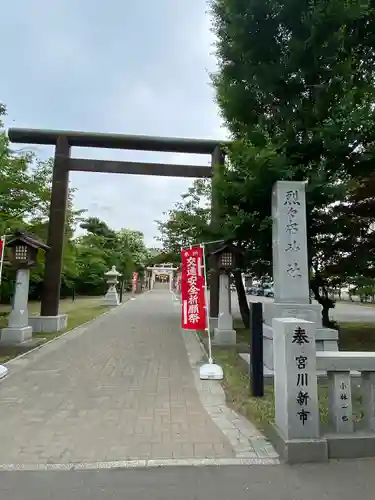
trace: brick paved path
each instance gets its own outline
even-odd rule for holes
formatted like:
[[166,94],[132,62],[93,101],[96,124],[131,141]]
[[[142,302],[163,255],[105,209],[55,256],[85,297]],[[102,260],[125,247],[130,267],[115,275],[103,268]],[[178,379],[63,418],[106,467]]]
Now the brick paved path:
[[198,396],[183,340],[180,333],[178,311],[173,305],[170,293],[163,290],[154,290],[131,301],[95,321],[87,328],[81,328],[9,365],[11,375],[0,384],[0,464],[66,463],[139,459],[184,458],[229,458],[235,456],[233,448],[205,410]]

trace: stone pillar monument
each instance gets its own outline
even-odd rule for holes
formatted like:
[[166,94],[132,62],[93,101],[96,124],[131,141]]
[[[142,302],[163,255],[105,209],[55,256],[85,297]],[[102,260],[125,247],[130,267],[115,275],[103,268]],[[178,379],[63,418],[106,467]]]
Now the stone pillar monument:
[[231,295],[229,273],[221,273],[219,279],[219,305],[218,324],[217,328],[214,328],[214,332],[213,345],[236,345],[236,332],[233,328],[233,319],[231,311]]
[[336,330],[322,327],[321,308],[320,304],[310,304],[309,271],[307,248],[307,236],[306,219],[305,182],[285,181],[279,181],[275,183],[272,196],[273,236],[273,273],[275,298],[273,303],[264,303],[264,359],[266,367],[273,370],[273,340],[272,318],[292,317],[306,320],[316,323],[316,350],[338,350],[338,334]]
[[311,462],[328,460],[328,449],[326,440],[320,437],[319,412],[316,366],[315,335],[315,325],[311,322],[294,318],[275,318],[273,322],[274,336],[273,340],[275,357],[274,365],[275,413],[275,424],[273,428],[276,437],[275,443],[281,456],[289,463]]
[[8,344],[16,344],[24,342],[31,339],[33,330],[31,326],[28,325],[28,299],[29,287],[30,269],[26,268],[19,268],[17,271],[14,299],[13,307],[8,319],[8,327],[3,329],[1,333],[1,342]]
[[112,266],[111,270],[105,273],[105,275],[107,278],[107,283],[109,287],[105,296],[103,300],[103,305],[114,306],[118,306],[120,303],[116,287],[116,285],[118,282],[118,278],[122,274],[117,271],[115,266]]

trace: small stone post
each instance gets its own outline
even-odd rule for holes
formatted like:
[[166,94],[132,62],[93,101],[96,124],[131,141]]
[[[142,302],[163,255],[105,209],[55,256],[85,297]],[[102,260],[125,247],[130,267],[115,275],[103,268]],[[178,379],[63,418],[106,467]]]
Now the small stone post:
[[353,433],[354,429],[353,418],[350,371],[341,371],[328,372],[329,388],[328,403],[329,401],[329,413],[335,432],[340,433]]
[[328,459],[328,452],[326,440],[320,437],[318,396],[316,366],[315,331],[315,323],[295,318],[277,318],[271,323],[275,333],[273,338],[275,371],[274,378],[275,402],[275,443],[279,450],[281,456],[289,463],[324,461]]
[[26,268],[19,268],[17,272],[14,299],[13,307],[8,319],[8,327],[3,329],[1,333],[1,342],[9,344],[17,344],[31,339],[33,330],[31,326],[28,325],[28,299],[29,287],[30,269]]
[[114,306],[118,306],[120,303],[117,291],[116,286],[118,282],[118,278],[122,274],[117,271],[115,266],[112,266],[111,270],[104,274],[107,278],[107,283],[109,287],[103,301],[103,305]]

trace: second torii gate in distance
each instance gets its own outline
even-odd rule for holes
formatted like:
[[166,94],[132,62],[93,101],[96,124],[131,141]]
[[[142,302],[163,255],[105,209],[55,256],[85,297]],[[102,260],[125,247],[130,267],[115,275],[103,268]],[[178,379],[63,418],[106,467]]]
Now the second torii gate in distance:
[[[214,178],[219,175],[225,161],[225,146],[230,143],[224,141],[206,140],[113,134],[91,133],[73,131],[9,128],[8,135],[11,142],[34,145],[55,145],[55,150],[47,245],[51,248],[46,256],[43,292],[40,317],[41,331],[57,331],[66,327],[66,315],[59,314],[59,307],[66,211],[68,199],[69,171],[99,172],[195,178]],[[211,154],[211,167],[201,166],[99,160],[71,157],[71,147],[84,147],[131,150],[196,154]],[[219,280],[217,272],[211,272],[210,285],[210,314],[214,326],[218,316]],[[213,188],[211,204],[211,223],[214,233],[219,227],[219,213],[218,200]]]

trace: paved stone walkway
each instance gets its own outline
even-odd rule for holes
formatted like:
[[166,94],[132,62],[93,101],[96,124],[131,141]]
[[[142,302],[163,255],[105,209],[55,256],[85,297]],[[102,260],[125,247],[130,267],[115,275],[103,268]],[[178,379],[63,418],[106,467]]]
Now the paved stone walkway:
[[[6,464],[58,464],[111,462],[132,460],[185,459],[203,459],[268,458],[277,457],[267,442],[250,426],[249,439],[246,443],[246,426],[236,433],[233,426],[242,420],[232,412],[227,424],[222,393],[218,382],[209,382],[200,388],[198,384],[204,384],[191,371],[201,359],[198,340],[190,334],[184,338],[180,333],[179,308],[174,304],[170,293],[163,290],[154,290],[124,304],[85,327],[81,327],[37,350],[8,364],[10,375],[0,383],[0,467]],[[249,444],[252,439],[261,440],[257,450]]]

